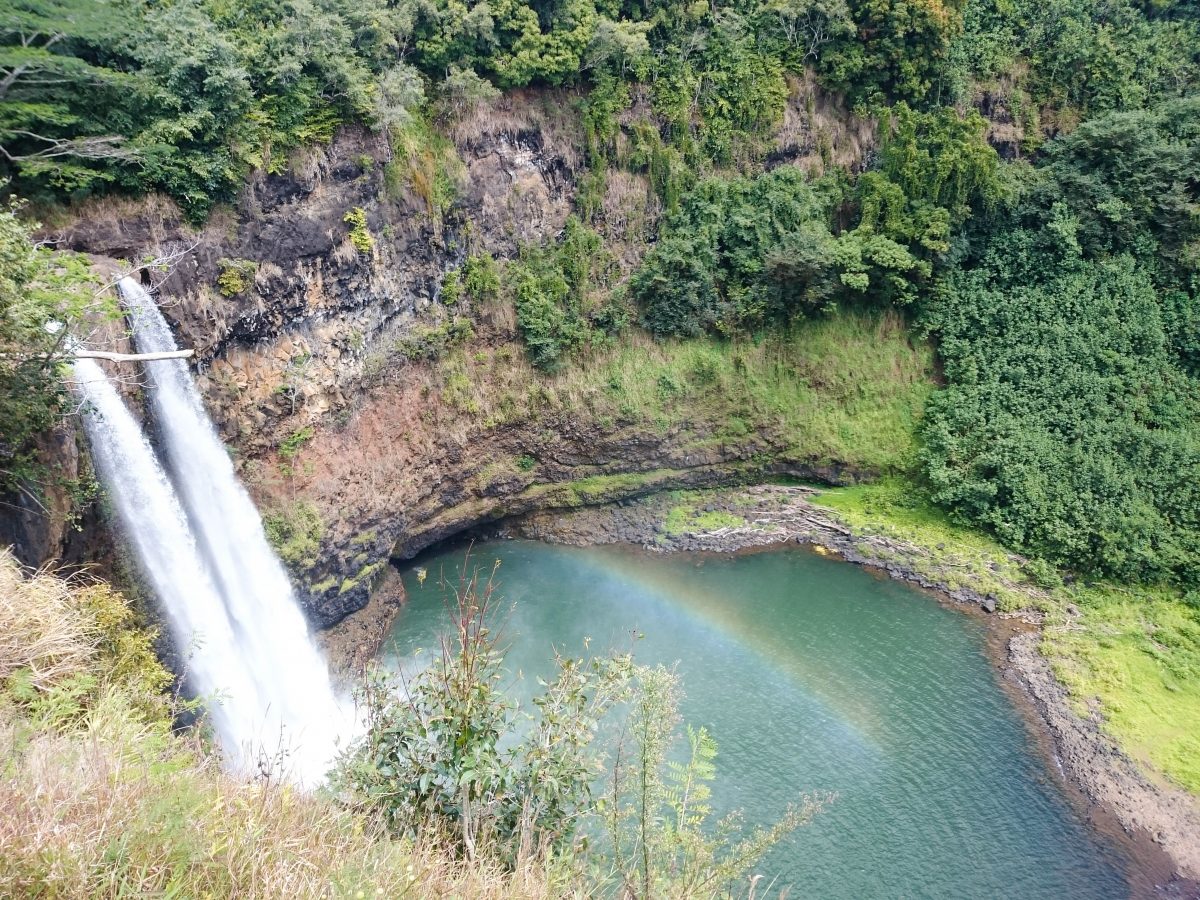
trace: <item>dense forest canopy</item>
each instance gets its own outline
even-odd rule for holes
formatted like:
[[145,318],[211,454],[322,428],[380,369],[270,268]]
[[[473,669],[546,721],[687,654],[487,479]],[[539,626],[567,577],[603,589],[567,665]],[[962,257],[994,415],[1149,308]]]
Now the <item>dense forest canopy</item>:
[[[0,18],[0,169],[12,193],[41,204],[66,203],[97,194],[162,192],[199,222],[257,170],[282,171],[295,148],[330,140],[340,126],[356,123],[393,136],[436,125],[517,86],[577,86],[588,155],[573,220],[555,245],[531,249],[504,270],[532,359],[544,369],[564,365],[574,349],[638,323],[660,337],[710,335],[715,341],[854,306],[896,306],[939,347],[946,382],[926,411],[921,476],[939,502],[1024,552],[1082,572],[1200,586],[1200,97],[1200,4],[1186,0],[742,0],[724,4],[633,0],[113,0],[13,0]],[[853,172],[831,165],[816,179],[770,158],[765,136],[779,122],[796,75],[814,78],[877,126],[876,148]],[[646,173],[665,210],[656,240],[627,281],[617,278],[591,222],[597,187],[613,167]],[[5,293],[18,294],[43,266],[11,212],[2,224]],[[53,403],[0,449],[12,470]],[[5,364],[6,411],[29,390],[28,371]],[[28,305],[2,323],[6,343],[30,335]],[[1002,160],[988,129],[998,122],[1010,128]],[[495,281],[486,261],[475,260],[468,279]]]

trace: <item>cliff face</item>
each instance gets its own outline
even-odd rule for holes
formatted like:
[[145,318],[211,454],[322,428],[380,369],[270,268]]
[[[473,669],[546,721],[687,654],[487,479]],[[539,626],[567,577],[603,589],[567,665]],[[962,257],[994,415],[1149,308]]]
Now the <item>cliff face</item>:
[[[286,173],[262,175],[249,184],[235,208],[220,211],[200,230],[190,228],[171,205],[155,201],[87,205],[54,236],[63,246],[94,255],[102,265],[163,261],[144,269],[182,346],[196,347],[200,389],[300,586],[313,624],[325,627],[364,606],[389,557],[405,558],[473,524],[535,509],[600,502],[668,486],[708,484],[775,470],[837,480],[840,468],[788,456],[786,440],[763,431],[730,436],[705,418],[648,424],[631,415],[604,416],[530,396],[520,413],[487,415],[455,396],[453,378],[402,350],[414,335],[437,334],[457,317],[473,323],[472,366],[502,372],[514,368],[512,311],[499,306],[470,310],[451,309],[439,301],[443,276],[472,252],[512,259],[522,246],[555,237],[569,214],[582,161],[573,95],[546,92],[511,95],[447,129],[447,136],[422,146],[392,148],[380,135],[346,130],[331,145],[290,161]],[[599,228],[624,270],[635,262],[658,213],[645,177],[613,172],[608,179]],[[812,163],[815,121],[804,122],[799,94],[780,132],[780,159]],[[41,535],[42,556],[62,553],[62,535]]]

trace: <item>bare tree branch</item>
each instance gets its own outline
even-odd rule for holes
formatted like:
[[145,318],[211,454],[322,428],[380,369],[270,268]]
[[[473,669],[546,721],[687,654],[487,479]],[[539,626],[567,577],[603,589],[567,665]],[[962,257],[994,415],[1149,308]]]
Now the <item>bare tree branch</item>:
[[162,351],[146,353],[124,353],[112,351],[91,350],[83,348],[79,348],[61,353],[42,353],[25,356],[18,354],[3,353],[0,357],[10,358],[41,359],[55,360],[67,357],[99,359],[115,362],[134,362],[192,358],[195,354],[195,349],[187,349],[171,351]]
[[72,354],[77,358],[88,358],[101,359],[114,362],[144,362],[175,359],[184,359],[194,357],[195,349],[188,349],[172,351],[163,351],[147,353],[124,353],[105,351],[78,349]]
[[29,154],[12,154],[0,144],[0,152],[11,161],[21,161],[70,157],[95,160],[110,159],[133,161],[139,159],[139,152],[122,146],[126,138],[119,136],[93,136],[68,139],[52,138],[21,130],[13,129],[6,133],[10,135],[17,135],[46,143],[48,146]]

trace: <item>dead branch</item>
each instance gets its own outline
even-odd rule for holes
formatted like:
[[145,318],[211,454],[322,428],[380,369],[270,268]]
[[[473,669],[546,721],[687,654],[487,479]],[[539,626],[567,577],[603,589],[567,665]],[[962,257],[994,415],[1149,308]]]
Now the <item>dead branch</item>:
[[145,353],[123,353],[104,351],[79,349],[74,351],[73,355],[78,358],[86,358],[101,359],[116,362],[143,362],[174,359],[184,359],[193,357],[195,353],[194,349]]
[[26,355],[20,354],[0,353],[0,358],[49,359],[63,359],[67,357],[98,359],[114,362],[143,362],[176,359],[186,359],[195,356],[195,349],[189,349],[143,353],[125,353],[78,348],[74,350],[67,350],[61,353],[42,353]]

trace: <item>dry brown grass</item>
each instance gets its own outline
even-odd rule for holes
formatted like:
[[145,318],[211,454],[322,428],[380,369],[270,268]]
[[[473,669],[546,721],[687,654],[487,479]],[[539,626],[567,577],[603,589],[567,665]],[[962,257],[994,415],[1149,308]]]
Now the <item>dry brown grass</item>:
[[847,109],[843,98],[820,87],[814,74],[810,71],[801,76],[788,76],[789,96],[782,121],[775,134],[775,145],[782,150],[794,148],[801,152],[794,163],[816,177],[831,168],[853,169],[859,166],[876,141],[876,124],[874,120],[856,116]]
[[24,576],[18,563],[7,550],[0,550],[0,684],[19,670],[28,671],[32,685],[41,690],[47,690],[68,676],[86,670],[97,651],[101,631],[94,620],[80,613],[80,597],[69,583],[45,573],[29,578]]
[[103,226],[107,231],[119,233],[127,222],[135,221],[148,226],[151,238],[159,240],[182,223],[183,217],[178,205],[171,199],[163,195],[151,194],[139,197],[111,195],[88,198],[69,207],[35,207],[32,211],[37,220],[43,222],[47,232],[59,228],[69,229],[81,222],[91,226]]
[[494,101],[479,104],[457,119],[447,124],[448,135],[460,149],[467,149],[482,143],[485,136],[514,135],[523,132],[538,132],[542,138],[542,150],[547,156],[559,158],[568,169],[578,171],[583,164],[582,134],[575,107],[583,95],[581,91],[561,89],[547,90],[510,90]]
[[148,896],[271,898],[398,897],[544,898],[571,895],[569,872],[558,878],[543,860],[527,859],[511,873],[478,861],[469,865],[449,858],[440,850],[392,840],[327,797],[302,793],[283,785],[240,781],[221,772],[214,762],[157,723],[142,721],[115,691],[102,696],[79,731],[66,734],[42,733],[27,742],[13,725],[0,726],[0,747],[9,761],[0,789],[0,896],[78,898]]

